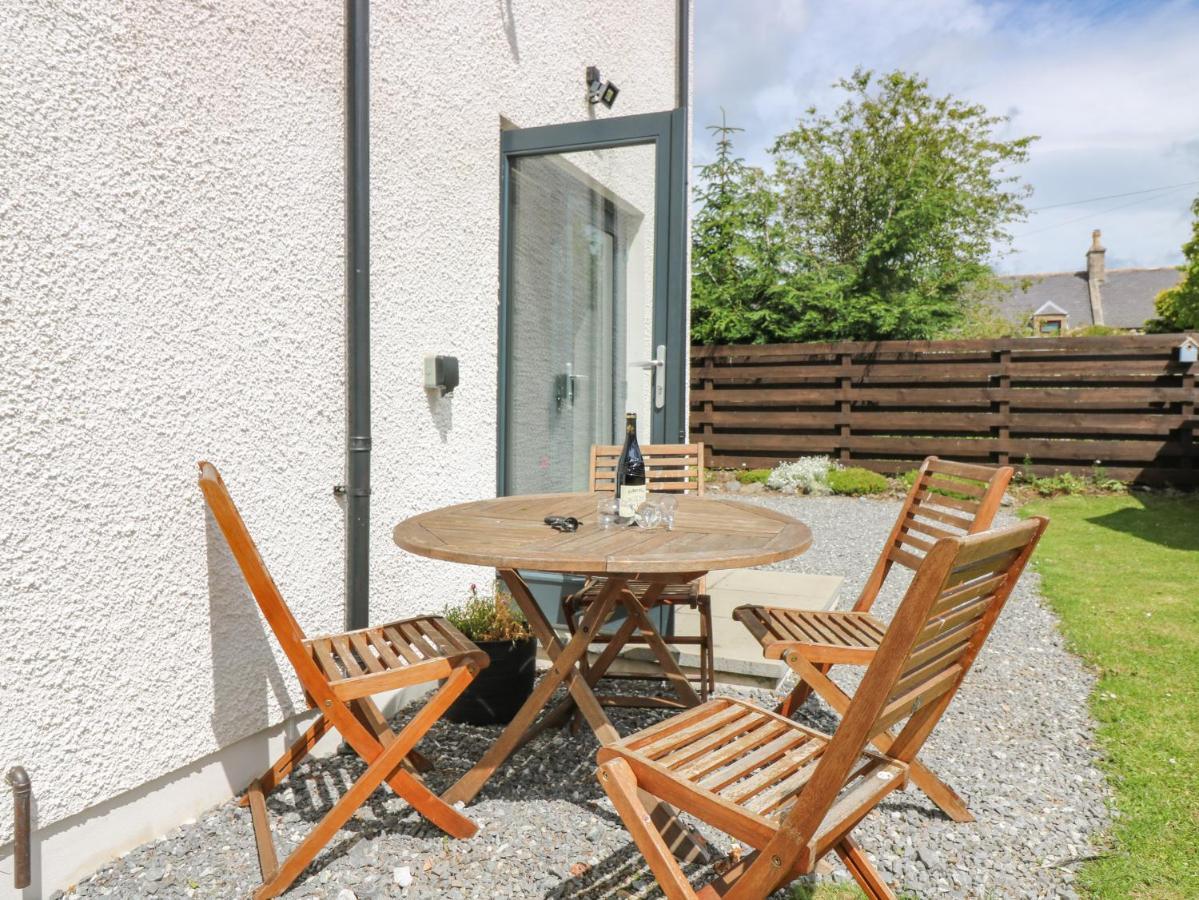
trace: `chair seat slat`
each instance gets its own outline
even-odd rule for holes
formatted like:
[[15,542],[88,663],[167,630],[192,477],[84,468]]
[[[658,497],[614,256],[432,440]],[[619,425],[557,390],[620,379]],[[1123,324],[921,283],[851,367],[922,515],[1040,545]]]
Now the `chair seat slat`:
[[[737,764],[746,759],[754,751],[774,744],[781,738],[787,739],[780,745],[784,748],[795,742],[787,733],[786,726],[781,723],[768,721],[758,723],[752,730],[722,747],[719,751],[707,754],[678,769],[679,775],[700,784],[704,784],[708,776],[731,767],[735,770]],[[712,784],[720,785],[720,778],[716,777]]]
[[345,636],[336,636],[331,639],[333,649],[346,672],[349,677],[358,677],[367,674],[356,660],[348,640]]
[[717,715],[703,718],[693,722],[681,730],[661,737],[640,749],[645,756],[656,761],[677,748],[719,729],[735,720],[744,718],[744,711],[736,706]]
[[[691,771],[692,764],[700,766],[724,757],[734,751],[739,741],[752,738],[760,724],[750,711],[744,711],[744,714],[718,730],[702,738],[684,745],[656,759],[657,763],[680,773]],[[696,757],[704,757],[696,763]]]
[[819,617],[813,616],[800,611],[791,611],[787,613],[788,617],[799,624],[801,628],[808,636],[808,640],[837,646],[841,644],[836,631]]
[[368,670],[371,674],[383,672],[389,669],[377,657],[369,640],[365,634],[357,633],[349,636],[352,645],[360,660],[365,663]]
[[402,668],[405,664],[403,660],[397,656],[390,644],[383,635],[381,629],[371,629],[368,633],[368,638],[383,662],[390,668]]
[[413,622],[397,623],[397,629],[407,642],[410,647],[424,659],[432,659],[441,655],[440,651],[425,638]]
[[311,648],[315,655],[317,663],[328,678],[335,681],[345,678],[346,674],[333,655],[329,639],[325,638],[311,642]]
[[718,793],[727,787],[746,778],[754,771],[779,759],[786,753],[807,755],[817,751],[819,743],[806,734],[788,731],[736,760],[727,761],[718,768],[704,774],[697,782],[701,787]]
[[422,661],[421,657],[410,647],[407,638],[394,626],[384,626],[381,631],[391,644],[393,648],[410,666]]
[[417,619],[414,624],[428,643],[432,644],[440,654],[448,657],[456,655],[457,649],[444,633],[438,629],[431,618]]
[[764,816],[768,816],[777,808],[782,806],[804,787],[814,774],[819,762],[822,751],[813,754],[813,758],[787,777],[755,795],[747,804],[750,810]]

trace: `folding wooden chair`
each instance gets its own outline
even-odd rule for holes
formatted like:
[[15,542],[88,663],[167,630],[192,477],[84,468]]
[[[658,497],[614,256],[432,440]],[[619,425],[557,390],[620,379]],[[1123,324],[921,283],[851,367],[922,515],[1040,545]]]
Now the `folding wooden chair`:
[[[962,537],[945,537],[931,546],[838,728],[831,737],[747,702],[724,698],[714,699],[598,750],[599,779],[668,898],[720,897],[759,900],[799,876],[811,872],[826,852],[835,851],[869,898],[895,898],[850,834],[853,828],[889,793],[905,785],[912,761],[957,692],[1048,522],[1040,517],[1008,528]],[[697,894],[646,816],[637,789],[688,812],[755,849]],[[885,750],[879,754],[865,748],[885,735]]]
[[[887,627],[869,612],[895,563],[914,571],[937,539],[958,534],[978,533],[990,527],[1012,475],[1011,467],[998,468],[949,462],[931,456],[925,460],[867,582],[851,611],[799,611],[778,607],[745,606],[734,609],[734,617],[745,625],[760,643],[768,659],[783,659],[799,677],[798,684],[776,710],[789,718],[814,690],[835,710],[842,715],[850,700],[826,675],[833,664],[869,665]],[[950,818],[963,823],[974,819],[959,796],[917,760],[912,765],[911,778]]]
[[[284,891],[383,781],[435,825],[454,837],[469,838],[478,827],[427,788],[413,769],[419,760],[414,746],[489,661],[487,655],[444,619],[436,617],[415,618],[342,634],[306,639],[271,577],[217,469],[201,461],[199,482],[204,496],[262,612],[301,681],[310,707],[321,711],[318,718],[248,790],[241,803],[250,807],[263,883],[254,898],[275,897]],[[264,799],[293,770],[330,728],[335,728],[368,767],[312,831],[281,864],[277,860]],[[371,696],[381,692],[443,679],[444,683],[399,733],[393,733]]]
[[[704,444],[647,445],[641,449],[645,461],[648,491],[658,493],[691,493],[702,497],[705,487]],[[699,613],[699,635],[668,634],[667,641],[676,646],[696,646],[699,659],[697,680],[700,700],[706,700],[715,687],[710,597],[703,591],[703,579],[686,584],[667,586],[648,608],[659,606],[691,608]],[[629,616],[613,634],[595,634],[592,643],[605,646],[599,658],[587,668],[587,681],[594,686],[601,677],[658,680],[658,675],[612,675],[607,671],[625,645],[646,645],[648,641],[637,632],[637,622]],[[592,492],[614,492],[617,466],[623,448],[619,445],[593,445],[591,449],[589,488]],[[564,615],[571,634],[575,634],[581,614],[602,594],[607,578],[593,577],[578,591],[563,600]],[[611,705],[683,708],[682,701],[657,697],[626,697],[600,696],[600,701]],[[650,588],[649,582],[632,581],[629,587],[640,601]]]

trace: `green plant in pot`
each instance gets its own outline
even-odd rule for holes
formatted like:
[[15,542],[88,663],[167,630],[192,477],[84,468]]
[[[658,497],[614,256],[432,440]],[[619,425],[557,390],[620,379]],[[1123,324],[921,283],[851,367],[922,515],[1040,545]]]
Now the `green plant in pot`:
[[447,605],[443,616],[489,655],[490,662],[451,706],[444,716],[452,722],[477,725],[507,724],[532,692],[535,673],[536,644],[526,619],[497,584],[492,596],[481,595],[475,585],[471,584],[469,597],[463,603]]

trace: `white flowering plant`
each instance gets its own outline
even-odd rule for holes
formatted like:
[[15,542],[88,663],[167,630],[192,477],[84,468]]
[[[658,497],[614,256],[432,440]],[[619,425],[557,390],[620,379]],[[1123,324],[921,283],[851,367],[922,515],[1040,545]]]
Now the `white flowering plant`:
[[773,490],[815,495],[826,495],[832,492],[827,482],[830,471],[840,466],[829,458],[821,456],[801,457],[794,462],[781,463],[772,470],[767,480],[767,486]]

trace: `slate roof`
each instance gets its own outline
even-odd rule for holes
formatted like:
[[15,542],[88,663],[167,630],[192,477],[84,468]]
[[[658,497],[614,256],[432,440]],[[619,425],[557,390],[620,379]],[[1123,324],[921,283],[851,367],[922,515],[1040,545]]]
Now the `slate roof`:
[[[1000,280],[1010,288],[998,301],[999,310],[1008,318],[1023,319],[1048,302],[1061,308],[1068,316],[1067,326],[1073,328],[1093,324],[1086,271],[1006,276]],[[1178,283],[1182,277],[1181,271],[1173,267],[1108,269],[1100,288],[1105,324],[1117,328],[1140,328],[1155,315],[1154,300],[1159,292]]]

